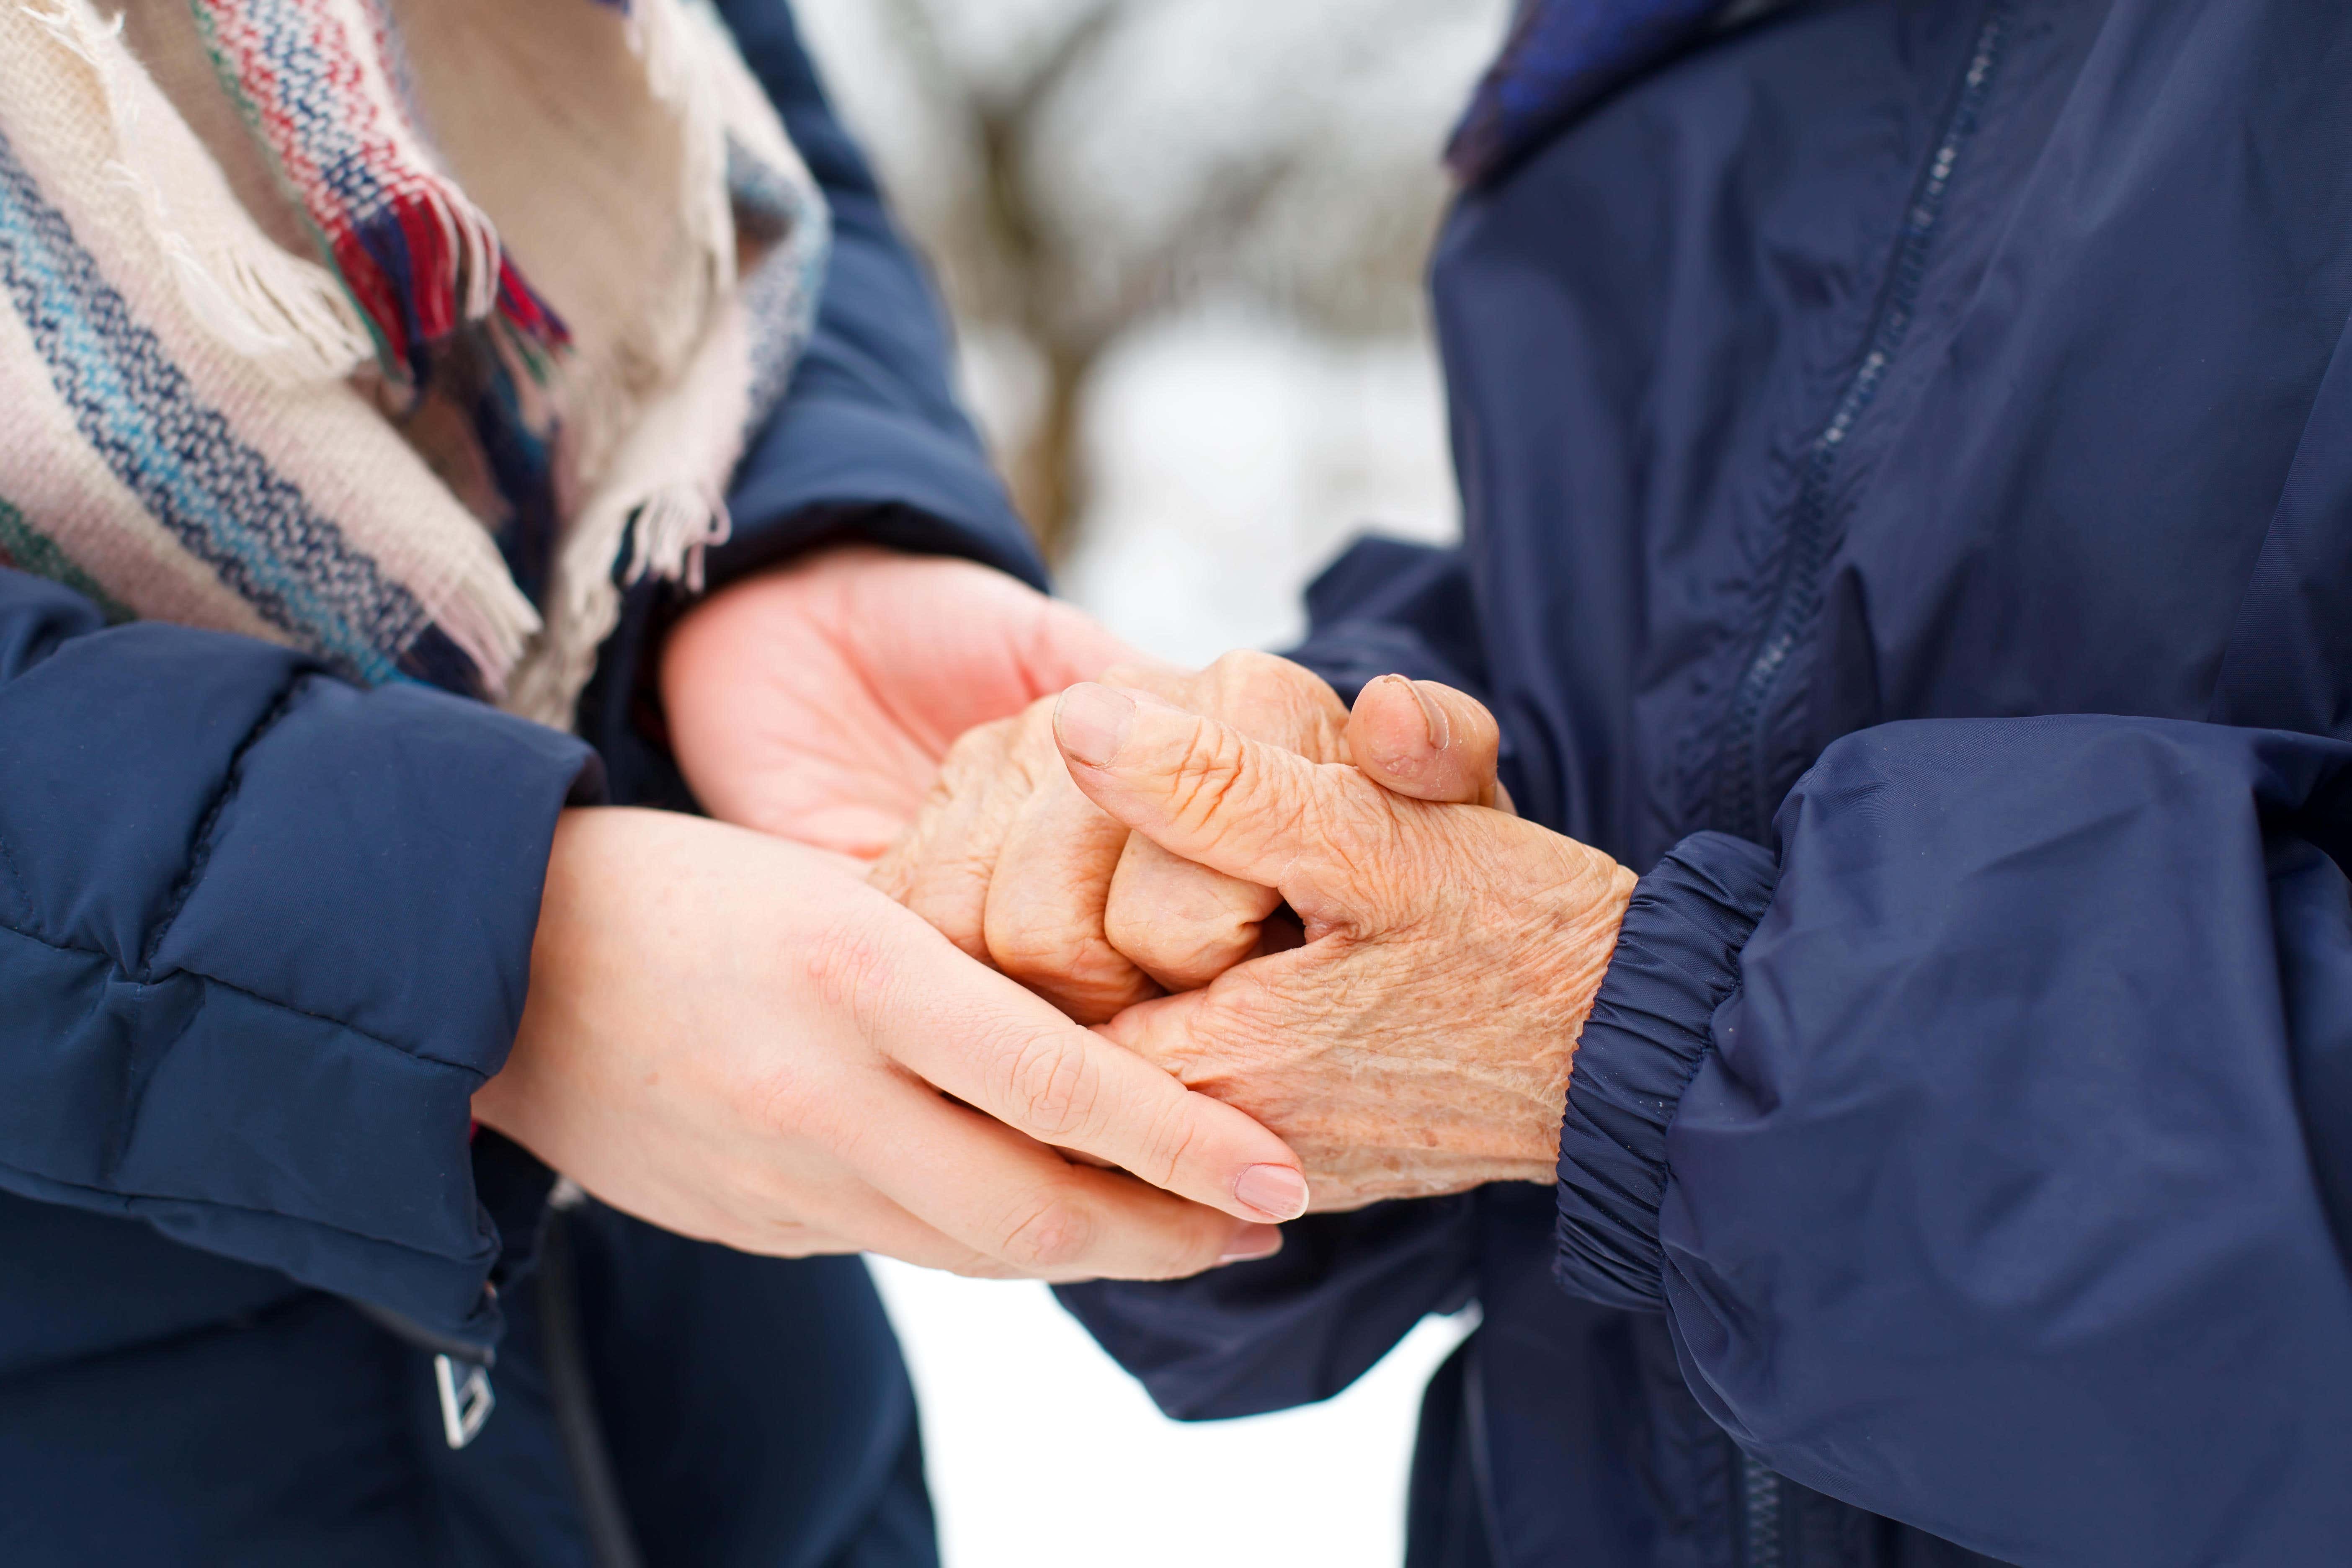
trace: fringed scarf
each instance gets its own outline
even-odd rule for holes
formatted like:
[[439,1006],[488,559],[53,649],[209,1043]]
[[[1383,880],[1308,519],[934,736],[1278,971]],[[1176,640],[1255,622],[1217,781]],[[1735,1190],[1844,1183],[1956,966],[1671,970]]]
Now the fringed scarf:
[[425,680],[564,727],[629,584],[650,574],[698,586],[701,548],[726,537],[723,488],[749,432],[773,408],[811,326],[829,237],[823,200],[720,21],[698,0],[139,0],[112,18],[84,0],[0,0],[0,561],[79,587],[117,618],[148,617],[241,633],[301,647],[353,680]]

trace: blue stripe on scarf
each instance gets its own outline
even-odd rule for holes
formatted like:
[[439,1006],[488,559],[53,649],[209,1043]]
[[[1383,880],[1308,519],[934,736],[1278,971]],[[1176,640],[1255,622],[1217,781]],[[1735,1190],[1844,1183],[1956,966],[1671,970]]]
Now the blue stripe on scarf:
[[1502,52],[1482,81],[1447,150],[1447,162],[1465,183],[1475,185],[1498,174],[1582,109],[1613,88],[1696,38],[1731,0],[1522,0]]
[[153,516],[265,619],[346,674],[375,685],[400,678],[399,661],[430,625],[423,607],[403,585],[388,578],[259,453],[237,439],[222,414],[200,402],[186,377],[76,241],[64,216],[44,200],[5,133],[0,133],[0,276],[83,436]]

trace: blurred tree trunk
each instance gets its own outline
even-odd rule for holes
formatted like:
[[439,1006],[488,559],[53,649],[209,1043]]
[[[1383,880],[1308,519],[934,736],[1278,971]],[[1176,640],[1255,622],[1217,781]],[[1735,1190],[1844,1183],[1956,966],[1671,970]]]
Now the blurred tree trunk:
[[1034,422],[1021,450],[1013,458],[1010,478],[1016,505],[1030,525],[1049,561],[1060,562],[1075,539],[1089,501],[1089,480],[1082,445],[1086,384],[1097,355],[1049,353],[1045,356],[1045,384]]
[[1043,384],[1019,450],[1005,455],[1014,501],[1049,561],[1060,561],[1079,530],[1089,499],[1083,446],[1086,384],[1109,340],[1105,331],[1072,321],[1069,275],[1073,269],[1046,215],[1038,208],[1026,154],[1034,120],[1045,98],[1077,64],[1121,7],[1121,0],[1102,0],[1013,89],[993,98],[968,98],[975,152],[981,163],[981,222],[988,238],[995,285],[982,310],[1015,331],[1035,353]]
[[1018,450],[1003,455],[1015,503],[1050,561],[1063,557],[1083,521],[1088,500],[1083,446],[1086,384],[1108,344],[1126,323],[1083,321],[1069,245],[1041,205],[1031,159],[1037,121],[1061,87],[1087,60],[1121,16],[1149,0],[1095,0],[1079,7],[1047,48],[1008,80],[989,85],[963,76],[950,58],[926,0],[892,0],[898,24],[936,101],[963,121],[979,166],[975,209],[966,226],[977,244],[973,253],[950,252],[939,258],[963,314],[1011,331],[1034,351],[1044,383]]
[[[970,163],[970,183],[951,196],[926,236],[959,319],[1016,337],[1032,354],[1040,384],[1010,450],[1000,452],[1016,503],[1051,560],[1064,557],[1084,524],[1091,499],[1085,438],[1089,384],[1112,345],[1211,278],[1238,278],[1236,256],[1282,206],[1276,199],[1318,156],[1313,116],[1270,120],[1265,139],[1225,145],[1147,232],[1103,230],[1076,206],[1053,137],[1080,133],[1053,119],[1072,84],[1098,67],[1118,68],[1110,45],[1131,27],[1183,9],[1188,0],[1064,0],[1023,54],[992,62],[975,60],[956,25],[960,8],[993,0],[885,0],[887,16],[924,96]],[[1418,298],[1420,261],[1444,188],[1432,152],[1408,180],[1359,178],[1357,205],[1387,220],[1375,229],[1360,223],[1366,243],[1346,256],[1337,273],[1391,313],[1410,316]],[[1339,83],[1412,35],[1411,20],[1451,14],[1467,0],[1333,0],[1331,47],[1320,75]],[[1261,279],[1253,292],[1284,294],[1287,285]]]

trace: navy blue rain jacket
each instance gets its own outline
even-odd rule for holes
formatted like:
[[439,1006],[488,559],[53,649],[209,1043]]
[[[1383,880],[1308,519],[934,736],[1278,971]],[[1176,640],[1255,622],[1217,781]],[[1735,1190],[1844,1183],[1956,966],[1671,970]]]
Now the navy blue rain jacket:
[[[489,1132],[468,1143],[469,1095],[501,1063],[519,1020],[551,827],[567,800],[681,801],[675,768],[634,720],[646,686],[638,654],[667,609],[656,592],[635,595],[582,711],[588,744],[419,687],[357,691],[284,648],[162,625],[106,628],[92,605],[51,584],[0,570],[0,1563],[11,1567],[606,1565],[588,1510],[618,1501],[646,1563],[780,1568],[928,1568],[936,1562],[907,1375],[861,1263],[768,1261],[681,1240],[590,1205],[567,1223],[569,1313],[547,1314],[530,1263],[551,1180],[543,1168]],[[814,344],[730,496],[738,536],[709,563],[721,581],[842,531],[910,548],[957,552],[1037,579],[1037,563],[949,390],[940,318],[859,156],[828,110],[782,0],[731,0],[726,15],[831,201],[837,237]],[[495,1351],[496,1412],[469,1448],[446,1442],[433,1355],[463,1369]],[[571,1334],[604,1432],[584,1462],[551,1383],[549,1332]]]
[[1414,1568],[1912,1568],[1995,1561],[2042,1568],[2317,1568],[2352,1554],[2352,8],[2306,0],[1816,0],[1724,36],[1622,89],[1457,205],[1433,272],[1468,536],[1458,552],[1363,545],[1317,585],[1307,658],[1347,688],[1391,668],[1466,683],[1498,712],[1520,808],[1645,872],[1575,1060],[1557,1191],[1516,1186],[1298,1223],[1281,1256],[1177,1287],[1087,1286],[1066,1299],[1176,1415],[1234,1415],[1328,1396],[1430,1310],[1479,1302],[1484,1321],[1426,1401],[1411,1532]]

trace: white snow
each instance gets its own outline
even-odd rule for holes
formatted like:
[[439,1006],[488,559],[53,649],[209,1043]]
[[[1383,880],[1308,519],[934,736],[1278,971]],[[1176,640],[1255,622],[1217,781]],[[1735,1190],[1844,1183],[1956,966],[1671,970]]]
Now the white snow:
[[1320,1405],[1222,1423],[1181,1424],[1168,1420],[1039,1285],[971,1281],[879,1259],[872,1267],[902,1335],[922,1403],[927,1455],[947,1568],[1370,1568],[1402,1562],[1404,1489],[1421,1390],[1465,1331],[1467,1321],[1430,1318],[1348,1392]]

